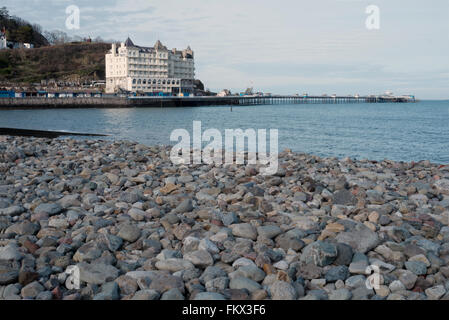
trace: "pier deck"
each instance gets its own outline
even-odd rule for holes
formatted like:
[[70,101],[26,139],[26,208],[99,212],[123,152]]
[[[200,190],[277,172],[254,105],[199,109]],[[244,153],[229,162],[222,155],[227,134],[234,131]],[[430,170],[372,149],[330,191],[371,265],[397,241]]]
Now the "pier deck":
[[352,103],[406,103],[415,102],[414,97],[376,96],[362,96],[358,97],[350,96],[247,96],[207,97],[198,96],[192,97],[126,97],[105,96],[101,97],[91,97],[87,98],[83,97],[48,98],[42,97],[12,98],[0,98],[0,109],[58,108],[115,108],[138,107],[184,107],[226,105],[269,105],[292,104],[329,104]]

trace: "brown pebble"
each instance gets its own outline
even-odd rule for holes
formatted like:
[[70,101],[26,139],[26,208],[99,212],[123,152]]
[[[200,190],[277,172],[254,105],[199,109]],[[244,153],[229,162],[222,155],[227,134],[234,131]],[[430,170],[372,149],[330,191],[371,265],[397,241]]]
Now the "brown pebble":
[[59,286],[57,287],[55,287],[51,292],[54,298],[54,299],[59,300],[63,299],[62,298],[62,294],[63,295],[61,290]]
[[24,247],[32,254],[34,254],[40,247],[36,244],[30,241],[31,240],[26,240],[23,244]]
[[35,272],[23,271],[19,273],[19,283],[23,286],[25,286],[30,283],[33,282],[39,278],[39,274]]
[[292,281],[291,280],[287,273],[285,271],[279,270],[276,276],[277,280],[288,282]]
[[272,265],[268,264],[264,264],[263,267],[264,272],[268,275],[271,274],[275,273],[276,271],[276,270]]
[[268,295],[266,291],[264,290],[258,290],[254,292],[253,292],[251,296],[251,300],[264,300]]

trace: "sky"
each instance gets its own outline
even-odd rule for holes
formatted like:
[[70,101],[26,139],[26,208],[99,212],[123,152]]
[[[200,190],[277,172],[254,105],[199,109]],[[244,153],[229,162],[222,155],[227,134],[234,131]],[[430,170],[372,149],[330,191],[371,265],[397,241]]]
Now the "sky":
[[[421,99],[449,99],[449,0],[368,0],[224,0],[52,0],[2,0],[2,6],[6,6],[12,14],[41,25],[44,30],[60,30],[72,35],[88,36],[124,41],[129,35],[135,44],[143,46],[152,46],[158,39],[169,48],[183,49],[190,45],[195,53],[196,76],[212,91],[219,91],[226,88],[239,93],[252,86],[254,90],[279,94],[307,93],[311,94],[379,94],[388,90],[396,94],[412,94]],[[76,5],[80,10],[80,28],[76,30],[66,29],[66,7]],[[366,22],[376,17],[365,9],[374,4],[379,10],[379,29],[367,29]]]

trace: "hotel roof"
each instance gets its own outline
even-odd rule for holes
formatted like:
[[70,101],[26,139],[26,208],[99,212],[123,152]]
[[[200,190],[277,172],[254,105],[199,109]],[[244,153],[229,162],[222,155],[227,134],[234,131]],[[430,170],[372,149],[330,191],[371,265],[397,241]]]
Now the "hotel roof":
[[[162,44],[160,40],[159,40],[155,43],[154,47],[144,47],[135,45],[132,40],[128,37],[125,42],[124,45],[127,47],[132,47],[137,48],[142,52],[153,52],[154,50],[159,51],[168,51],[167,47]],[[182,56],[183,57],[189,58],[193,58],[193,52],[190,47],[190,46],[185,50],[181,51],[173,49],[172,51],[174,54],[178,54]]]

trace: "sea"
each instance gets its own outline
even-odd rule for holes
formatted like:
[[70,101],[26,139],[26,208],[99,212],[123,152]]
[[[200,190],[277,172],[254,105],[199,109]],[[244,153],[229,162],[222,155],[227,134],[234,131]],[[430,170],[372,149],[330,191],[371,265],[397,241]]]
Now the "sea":
[[178,143],[169,139],[174,129],[184,129],[192,133],[193,121],[201,121],[202,130],[217,129],[224,135],[226,129],[266,129],[268,134],[270,129],[278,129],[278,143],[280,151],[287,148],[297,152],[313,154],[323,157],[330,157],[378,160],[412,161],[429,160],[434,163],[449,164],[449,100],[430,100],[413,103],[341,104],[298,104],[243,106],[217,106],[162,108],[46,109],[24,110],[0,110],[0,127],[105,134],[110,135],[100,139],[128,140],[148,145],[168,145]]

